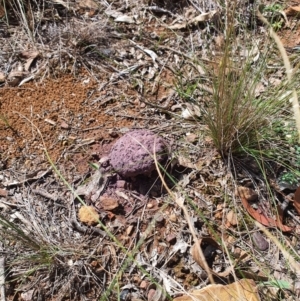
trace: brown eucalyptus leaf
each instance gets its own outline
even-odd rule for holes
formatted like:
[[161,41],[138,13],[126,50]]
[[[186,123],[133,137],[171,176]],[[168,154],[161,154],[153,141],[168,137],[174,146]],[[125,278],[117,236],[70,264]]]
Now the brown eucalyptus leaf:
[[278,217],[277,220],[267,216],[262,210],[257,210],[253,208],[249,202],[249,200],[253,198],[251,197],[247,197],[246,193],[245,195],[245,190],[240,188],[239,186],[238,191],[239,195],[241,199],[241,201],[244,207],[251,216],[257,221],[263,225],[269,227],[276,227],[280,229],[281,231],[286,232],[291,232],[292,228],[287,226],[283,224],[283,212],[280,207],[281,206],[277,206]]
[[188,295],[186,295],[173,299],[173,301],[260,301],[260,299],[256,285],[254,281],[250,279],[243,279],[228,285],[213,284],[199,290],[195,290]]
[[247,198],[241,197],[241,200],[244,207],[251,216],[256,220],[265,226],[272,227],[276,226],[274,225],[276,224],[268,219],[270,218],[267,217],[261,212],[253,208],[250,203],[245,199]]

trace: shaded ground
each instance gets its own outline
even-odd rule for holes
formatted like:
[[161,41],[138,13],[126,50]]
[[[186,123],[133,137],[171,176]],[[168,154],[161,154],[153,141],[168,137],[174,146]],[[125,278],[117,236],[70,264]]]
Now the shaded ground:
[[[47,23],[44,34],[37,38],[39,55],[26,67],[29,58],[20,59],[21,45],[16,41],[16,52],[8,59],[11,44],[6,43],[1,55],[2,71],[14,70],[23,65],[23,73],[14,88],[8,78],[9,71],[0,89],[1,210],[4,216],[16,223],[37,241],[39,247],[19,243],[10,243],[15,254],[3,242],[2,253],[6,256],[11,256],[6,287],[7,300],[114,300],[164,300],[165,296],[152,297],[154,293],[159,294],[161,284],[174,297],[194,287],[205,287],[208,283],[208,277],[200,263],[189,253],[193,242],[188,224],[181,209],[167,194],[157,174],[125,180],[115,175],[103,174],[93,189],[99,192],[97,212],[101,221],[117,240],[112,239],[102,228],[92,221],[88,226],[80,221],[78,213],[82,206],[50,166],[45,149],[65,179],[75,190],[89,182],[95,173],[92,163],[99,164],[99,160],[108,155],[114,141],[131,129],[149,129],[160,135],[170,144],[175,161],[169,162],[168,170],[178,182],[177,188],[167,181],[176,193],[183,193],[194,203],[188,205],[190,217],[199,237],[214,237],[216,231],[236,261],[236,273],[248,272],[247,277],[262,281],[272,278],[284,280],[287,268],[277,248],[265,238],[252,239],[247,227],[252,224],[236,197],[233,179],[204,130],[205,126],[197,120],[197,108],[193,99],[200,99],[201,105],[209,105],[210,83],[198,80],[204,76],[201,65],[190,59],[188,49],[193,49],[193,54],[215,70],[222,42],[219,33],[210,29],[216,25],[214,18],[182,30],[168,29],[166,25],[182,24],[185,19],[200,14],[193,6],[180,0],[177,5],[164,1],[141,10],[134,4],[126,8],[115,5],[110,13],[102,14],[105,4],[99,2],[100,13],[86,4],[81,8],[73,7],[77,14],[73,24]],[[203,242],[201,246],[211,267],[217,275],[217,282],[223,283],[232,282],[232,274],[228,273],[228,254],[222,249],[212,248],[212,242]],[[283,28],[279,34],[291,54],[299,43],[299,21],[290,15],[291,29]],[[25,265],[15,266],[21,252],[29,258],[36,253],[40,256],[36,261],[27,260]],[[74,12],[62,5],[55,5],[58,15],[63,20]],[[299,251],[299,243],[296,236],[291,235],[287,240]],[[91,195],[82,193],[85,203],[95,206]],[[299,225],[289,218],[287,224],[295,228],[295,234],[299,234]],[[191,120],[181,115],[187,107],[193,112]],[[5,27],[1,32],[2,40],[13,34]],[[130,22],[113,22],[119,16],[129,18]],[[253,31],[259,39],[265,37],[255,27]],[[243,173],[240,177],[242,183],[251,184]],[[16,86],[31,75],[37,78]],[[212,3],[207,11],[221,8]],[[131,255],[136,260],[124,267]],[[43,49],[39,43],[47,41],[49,45]],[[51,259],[43,257],[44,248]],[[245,252],[252,253],[252,257],[245,256]],[[197,92],[200,85],[204,89]],[[152,226],[154,215],[156,224]],[[25,276],[19,277],[26,270]],[[287,297],[297,298],[292,294]]]

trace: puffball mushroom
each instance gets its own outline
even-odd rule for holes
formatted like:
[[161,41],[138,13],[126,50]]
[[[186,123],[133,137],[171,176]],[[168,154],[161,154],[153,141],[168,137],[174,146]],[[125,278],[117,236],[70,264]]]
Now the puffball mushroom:
[[125,178],[132,177],[143,174],[147,175],[156,168],[155,165],[153,153],[155,148],[156,159],[160,164],[167,159],[169,151],[168,145],[164,139],[149,130],[142,129],[140,130],[134,130],[130,131],[120,138],[112,147],[109,157],[111,165],[116,172]]

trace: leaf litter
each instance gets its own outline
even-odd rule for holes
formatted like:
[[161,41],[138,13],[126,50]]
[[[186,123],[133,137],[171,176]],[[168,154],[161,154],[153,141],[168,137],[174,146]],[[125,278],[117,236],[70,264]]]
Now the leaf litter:
[[[127,299],[163,300],[173,298],[180,300],[191,300],[185,292],[200,286],[194,298],[219,298],[223,300],[249,293],[245,298],[259,301],[254,280],[244,279],[226,285],[214,284],[209,287],[203,261],[195,249],[188,224],[181,211],[181,207],[169,199],[156,172],[151,175],[127,179],[90,167],[89,163],[104,163],[114,142],[131,128],[147,128],[164,137],[177,155],[165,168],[174,176],[179,185],[176,189],[185,193],[181,203],[187,203],[191,222],[200,240],[199,244],[216,278],[229,280],[231,276],[242,275],[257,280],[272,278],[275,269],[280,282],[285,269],[273,244],[254,229],[252,240],[258,251],[252,253],[250,236],[243,229],[240,219],[242,204],[252,217],[271,229],[277,227],[284,232],[292,232],[295,225],[288,220],[280,207],[256,206],[252,190],[249,197],[234,198],[235,187],[230,183],[226,167],[212,147],[212,141],[203,135],[204,126],[198,123],[196,127],[190,122],[202,120],[199,109],[207,100],[209,91],[181,94],[174,87],[178,66],[185,72],[184,84],[192,85],[195,78],[207,74],[204,69],[189,63],[189,48],[202,43],[203,50],[195,48],[195,55],[208,62],[208,52],[218,52],[217,45],[205,35],[219,18],[219,6],[213,3],[199,11],[194,6],[179,1],[175,4],[165,1],[147,4],[130,2],[110,4],[96,1],[68,1],[54,0],[49,8],[57,15],[57,22],[48,22],[45,10],[43,17],[45,33],[38,38],[39,51],[16,43],[12,57],[6,43],[0,57],[2,77],[1,114],[5,115],[9,123],[1,122],[1,162],[1,184],[7,191],[1,195],[2,214],[23,228],[26,233],[39,232],[39,242],[47,241],[47,248],[60,244],[61,251],[53,268],[53,277],[47,278],[43,269],[37,269],[32,279],[27,278],[24,284],[17,276],[20,270],[33,268],[28,261],[26,266],[13,267],[11,273],[15,280],[10,284],[21,300],[36,300],[41,294],[46,300],[68,298],[81,300],[87,296],[91,299],[100,298],[117,278],[120,296],[113,292],[109,300]],[[96,213],[88,220],[82,217],[85,208],[58,179],[46,160],[38,133],[23,117],[12,112],[18,111],[39,127],[51,157],[75,191]],[[121,244],[117,246],[94,221],[96,215]],[[20,251],[20,247],[3,246],[1,252],[16,257]],[[243,56],[250,56],[254,63],[260,58],[259,45]],[[131,252],[135,259],[120,275],[118,271]],[[224,188],[227,184],[231,193],[232,204],[224,203]],[[226,233],[223,243],[215,240],[215,231],[221,236]],[[149,230],[154,214],[158,213],[155,226]],[[268,266],[264,263],[273,257],[279,261]],[[298,194],[296,190],[294,206],[298,213]],[[65,287],[80,287],[68,294]],[[229,260],[225,245],[230,254],[237,256],[234,260]],[[200,105],[186,100],[203,99]],[[74,17],[71,23],[61,22],[70,16]],[[22,251],[29,255],[31,251],[21,246]],[[263,93],[264,88],[258,87],[257,93]],[[68,74],[60,77],[54,78],[63,72]],[[139,249],[134,250],[141,238]],[[55,194],[60,196],[56,198],[48,197]],[[76,74],[76,80],[68,73]],[[139,32],[141,39],[134,38]],[[43,80],[49,76],[54,80]],[[269,272],[262,275],[264,268]],[[259,253],[268,250],[270,254]],[[181,115],[180,122],[175,118]]]

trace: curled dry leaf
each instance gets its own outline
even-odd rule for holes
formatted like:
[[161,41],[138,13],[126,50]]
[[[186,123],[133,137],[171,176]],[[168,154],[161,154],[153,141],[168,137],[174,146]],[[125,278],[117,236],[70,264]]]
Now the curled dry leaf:
[[[219,250],[223,252],[222,248],[221,247],[213,238],[208,237],[200,239],[198,243],[199,243],[202,248],[204,244],[205,245],[207,246],[203,252],[205,256],[206,250],[211,249],[209,248],[214,248],[215,250]],[[196,244],[194,244],[191,249],[191,254],[194,260],[205,270],[205,265],[201,258],[200,254],[198,252]],[[232,269],[231,267],[227,267],[229,268],[222,272],[216,272],[211,269],[210,270],[211,273],[216,276],[223,278],[227,277],[232,271]]]
[[240,186],[239,188],[238,186],[238,195],[240,196],[242,204],[249,214],[257,221],[263,225],[269,227],[276,227],[280,229],[281,231],[286,232],[291,232],[292,228],[287,226],[283,224],[283,212],[279,205],[278,207],[277,205],[277,211],[278,215],[276,220],[272,218],[267,216],[267,213],[262,210],[258,209],[258,210],[254,209],[249,202],[250,201],[254,199],[254,197],[253,197],[255,193],[252,189],[245,187]]
[[25,71],[29,71],[30,68],[33,62],[40,54],[38,51],[24,51],[20,53],[20,56],[27,60],[24,66]]
[[173,301],[260,301],[257,288],[254,281],[249,279],[243,279],[228,285],[213,284],[199,290],[195,290],[188,295],[186,295],[173,299]]

